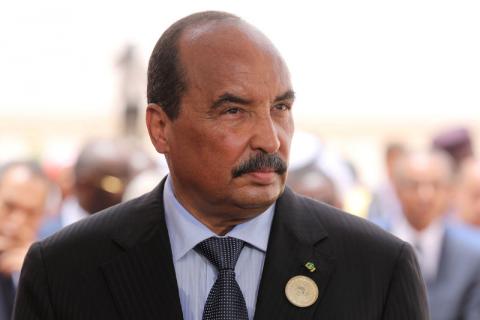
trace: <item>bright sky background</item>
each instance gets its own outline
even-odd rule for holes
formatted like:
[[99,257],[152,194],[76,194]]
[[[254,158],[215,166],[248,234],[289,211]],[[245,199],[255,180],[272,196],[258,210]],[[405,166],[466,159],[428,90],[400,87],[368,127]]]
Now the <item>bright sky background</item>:
[[298,98],[295,111],[297,117],[341,117],[347,115],[353,118],[368,119],[377,118],[407,119],[412,117],[464,119],[480,118],[480,1],[424,1],[420,0],[384,1],[345,1],[341,0],[321,1],[182,1],[82,1],[48,0],[37,1],[13,0],[0,3],[0,116],[39,115],[47,116],[106,115],[112,110],[117,93],[115,60],[124,44],[131,43],[137,45],[146,62],[156,41],[164,29],[178,18],[196,11],[210,9],[223,10],[238,14],[259,28],[272,39],[282,53],[290,68]]

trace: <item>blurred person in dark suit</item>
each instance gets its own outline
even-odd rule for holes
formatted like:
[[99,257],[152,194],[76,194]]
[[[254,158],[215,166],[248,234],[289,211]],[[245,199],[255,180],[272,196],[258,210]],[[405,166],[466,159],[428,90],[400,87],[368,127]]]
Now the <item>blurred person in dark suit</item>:
[[86,143],[82,148],[73,166],[73,191],[72,195],[65,199],[60,209],[59,214],[45,221],[40,232],[40,238],[43,238],[70,224],[82,219],[94,213],[121,202],[126,185],[132,177],[134,170],[132,159],[132,155],[137,155],[137,151],[129,145],[126,141],[119,139],[96,139]]
[[29,247],[36,238],[37,232],[44,210],[49,188],[48,183],[39,166],[35,162],[19,161],[7,163],[0,168],[0,320],[10,319],[13,307],[14,293],[23,260]]
[[432,320],[480,319],[480,248],[476,243],[471,243],[465,235],[464,229],[459,226],[449,224],[446,215],[452,203],[453,192],[453,174],[454,166],[452,160],[446,153],[437,150],[425,152],[415,152],[409,151],[398,159],[394,166],[393,175],[393,182],[403,210],[403,217],[393,217],[386,226],[393,234],[410,243],[414,246],[427,287],[430,309]]
[[413,251],[410,246],[363,219],[346,214],[332,207],[298,195],[285,186],[290,144],[294,129],[292,114],[294,95],[287,67],[272,43],[258,30],[238,17],[227,13],[210,11],[194,14],[177,21],[163,33],[152,52],[148,73],[147,127],[154,147],[166,157],[170,174],[150,193],[87,218],[32,246],[23,267],[15,310],[15,319],[196,319],[383,319],[428,320],[425,291]]

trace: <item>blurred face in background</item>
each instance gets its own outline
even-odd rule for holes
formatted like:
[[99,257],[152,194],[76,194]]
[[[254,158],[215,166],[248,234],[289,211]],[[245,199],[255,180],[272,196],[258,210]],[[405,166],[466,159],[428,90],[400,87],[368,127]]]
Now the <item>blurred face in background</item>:
[[80,207],[89,214],[93,214],[121,202],[123,196],[124,184],[121,180],[116,177],[107,175],[96,178],[86,179],[76,184],[75,194],[76,194]]
[[125,188],[132,176],[132,160],[137,151],[125,140],[109,139],[98,139],[85,144],[78,157],[74,166],[74,193],[77,198],[80,207],[88,213],[93,214],[121,202]]
[[318,169],[314,168],[306,168],[307,170],[302,169],[290,171],[287,179],[287,183],[295,192],[328,204],[335,207],[342,209],[342,204],[334,183],[330,178]]
[[387,146],[387,149],[385,157],[385,162],[388,178],[390,179],[392,178],[394,165],[399,158],[406,152],[404,148],[401,144],[397,144],[393,143],[391,145]]
[[480,161],[471,159],[473,160],[467,160],[462,166],[459,173],[455,190],[455,205],[458,216],[467,223],[480,227]]
[[448,158],[442,154],[438,153],[409,153],[400,158],[395,165],[394,169],[393,182],[405,216],[411,226],[420,231],[426,228],[434,221],[442,216],[448,209],[450,204],[452,193],[451,179],[452,171]]
[[19,269],[24,253],[28,247],[36,238],[38,228],[43,215],[48,192],[48,186],[46,181],[31,174],[28,169],[20,166],[10,168],[4,174],[0,184],[0,271],[9,272]]

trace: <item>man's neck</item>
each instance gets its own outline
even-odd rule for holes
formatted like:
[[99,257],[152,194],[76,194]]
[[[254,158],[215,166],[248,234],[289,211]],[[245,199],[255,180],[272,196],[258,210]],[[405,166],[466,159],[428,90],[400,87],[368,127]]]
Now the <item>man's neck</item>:
[[200,199],[196,199],[199,201],[193,201],[189,198],[183,197],[181,193],[176,191],[176,190],[172,180],[166,182],[169,183],[175,198],[188,212],[200,222],[217,235],[221,236],[226,234],[230,231],[237,225],[248,221],[258,216],[267,210],[272,204],[262,206],[247,208],[243,208],[232,206],[222,206],[212,205]]

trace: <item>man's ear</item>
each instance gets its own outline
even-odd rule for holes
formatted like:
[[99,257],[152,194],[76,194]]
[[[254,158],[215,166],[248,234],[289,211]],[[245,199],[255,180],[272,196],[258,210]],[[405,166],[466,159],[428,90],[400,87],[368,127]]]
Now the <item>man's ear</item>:
[[169,145],[167,135],[171,121],[160,105],[154,103],[150,103],[147,107],[146,114],[146,123],[151,141],[158,153],[167,154],[169,151]]

